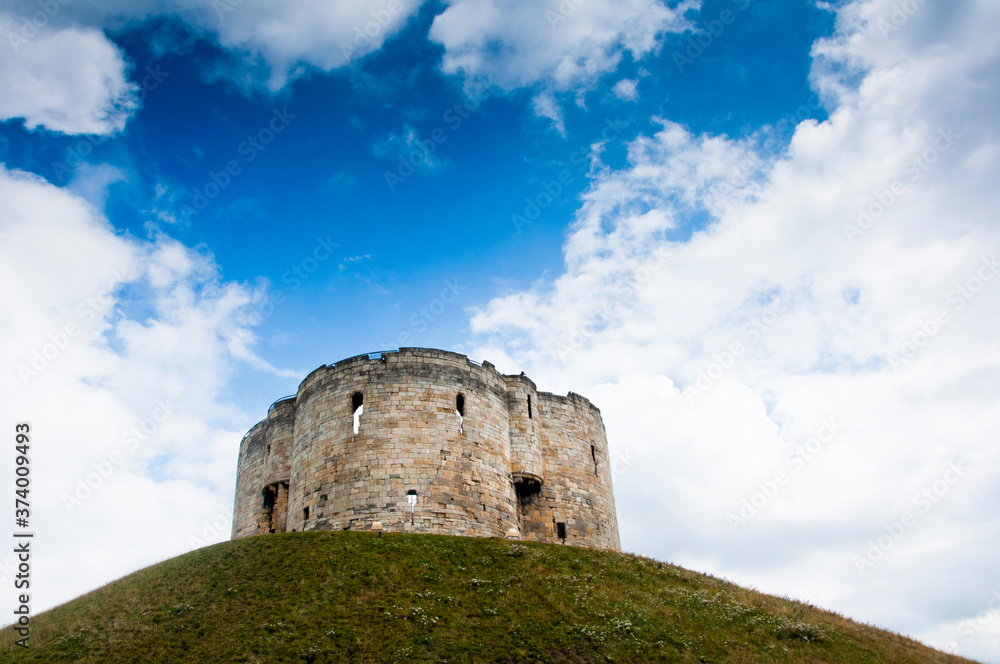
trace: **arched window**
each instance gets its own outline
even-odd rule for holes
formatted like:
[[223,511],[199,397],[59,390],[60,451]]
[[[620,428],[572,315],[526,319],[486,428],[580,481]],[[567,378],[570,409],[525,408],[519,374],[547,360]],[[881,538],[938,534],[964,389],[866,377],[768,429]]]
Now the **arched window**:
[[363,413],[363,394],[360,392],[355,392],[352,396],[353,428],[353,432],[356,436],[359,432],[360,418]]
[[458,393],[456,397],[456,412],[459,418],[459,427],[460,433],[464,433],[464,424],[465,402],[465,398],[462,393]]

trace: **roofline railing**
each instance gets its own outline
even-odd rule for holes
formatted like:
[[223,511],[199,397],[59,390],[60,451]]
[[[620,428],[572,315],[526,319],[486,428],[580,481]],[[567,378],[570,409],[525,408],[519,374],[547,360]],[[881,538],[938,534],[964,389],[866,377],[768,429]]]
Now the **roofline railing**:
[[393,350],[381,350],[364,353],[362,354],[368,356],[368,359],[381,359],[382,354],[388,354],[397,353],[400,351],[397,349]]
[[[397,349],[375,350],[377,351],[364,352],[351,357],[338,360],[337,363],[361,357],[366,357],[370,360],[376,360],[387,354],[397,354],[401,351],[398,347]],[[466,356],[467,361],[471,364],[482,367],[484,362],[477,361]],[[455,353],[452,351],[447,351],[458,355],[462,355],[462,353]],[[430,350],[438,350],[436,349],[427,348]],[[423,348],[421,347],[412,347],[415,348]]]
[[268,410],[269,411],[274,409],[278,403],[296,398],[297,394],[291,394],[293,395],[288,395],[280,398],[274,401],[270,406]]

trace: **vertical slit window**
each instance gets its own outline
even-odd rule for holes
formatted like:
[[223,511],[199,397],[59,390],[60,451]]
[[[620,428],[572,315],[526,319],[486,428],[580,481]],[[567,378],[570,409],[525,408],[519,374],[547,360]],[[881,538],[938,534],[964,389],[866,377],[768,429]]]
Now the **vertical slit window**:
[[596,450],[594,445],[591,445],[590,447],[593,461],[594,465],[595,477],[598,476],[598,464],[596,458]]
[[303,519],[306,520],[310,517],[309,516],[310,509],[308,506],[303,509]]
[[531,395],[527,395],[527,403],[528,415],[529,419],[533,419]]
[[407,493],[407,501],[411,509],[411,526],[415,525],[414,524],[414,516],[415,506],[417,503],[417,493],[415,489],[410,489]]
[[353,428],[353,432],[356,436],[359,432],[361,414],[363,414],[363,395],[361,392],[357,392],[352,395]]
[[464,424],[465,402],[465,398],[463,394],[459,393],[456,397],[456,410],[459,420],[459,427],[460,433],[464,433]]

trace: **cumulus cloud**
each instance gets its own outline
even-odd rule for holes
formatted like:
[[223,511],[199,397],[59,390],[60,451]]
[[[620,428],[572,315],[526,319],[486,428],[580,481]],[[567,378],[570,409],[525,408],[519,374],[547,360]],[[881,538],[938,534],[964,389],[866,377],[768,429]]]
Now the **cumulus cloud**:
[[[274,92],[313,69],[330,72],[381,48],[419,10],[421,0],[388,0],[384,3],[312,1],[276,4],[265,0],[223,0],[213,3],[178,0],[170,2],[78,2],[57,6],[51,17],[42,12],[43,28],[31,28],[31,17],[39,13],[37,4],[28,0],[13,0],[0,24],[6,33],[17,34],[27,25],[32,36],[0,67],[1,117],[24,117],[28,127],[40,126],[68,133],[114,133],[137,108],[134,86],[126,81],[127,69],[118,51],[100,32],[158,16],[169,16],[211,36],[234,57],[227,63],[216,62],[214,75],[245,87],[263,86]],[[538,112],[560,125],[559,111],[552,94],[593,87],[602,75],[615,70],[625,53],[638,60],[658,48],[662,34],[690,28],[684,13],[699,6],[698,0],[686,0],[671,8],[662,2],[593,0],[579,3],[551,0],[538,4],[509,0],[454,0],[435,18],[429,36],[444,46],[443,72],[485,80],[503,90],[540,85],[543,89],[536,105]],[[621,98],[635,98],[624,80],[615,91]]]
[[690,27],[683,14],[701,4],[695,0],[686,0],[671,8],[662,3],[643,0],[570,2],[559,0],[529,3],[512,0],[452,0],[444,11],[434,19],[430,37],[445,47],[442,69],[448,73],[460,73],[473,78],[484,78],[504,89],[542,84],[556,91],[592,86],[600,76],[615,69],[626,52],[639,59],[657,48],[663,32],[680,32]]
[[[52,186],[39,177],[0,166],[0,277],[8,287],[0,291],[0,307],[5,312],[0,349],[7,372],[0,380],[0,390],[10,431],[16,421],[32,424],[32,529],[52,544],[39,551],[34,570],[41,580],[32,596],[35,611],[43,610],[132,570],[203,544],[229,538],[236,447],[248,417],[226,397],[225,386],[242,367],[274,370],[253,354],[254,337],[246,318],[262,295],[260,289],[222,280],[212,255],[191,249],[164,235],[141,241],[118,234],[98,210],[77,193]],[[9,578],[11,561],[0,554],[0,577]],[[11,458],[0,460],[0,472],[13,473]]]
[[106,203],[110,186],[119,182],[127,182],[128,178],[126,173],[120,169],[108,164],[98,164],[82,163],[73,171],[73,177],[69,185],[70,189],[82,196],[97,209],[103,209]]
[[911,2],[915,11],[899,14],[897,2],[851,2],[838,10],[837,34],[814,45],[813,85],[829,107],[829,120],[799,123],[787,150],[777,155],[761,148],[765,139],[696,135],[664,118],[658,131],[631,143],[627,169],[598,171],[565,244],[566,271],[555,280],[493,300],[471,319],[481,342],[476,352],[508,370],[525,370],[548,389],[582,391],[602,408],[611,442],[623,546],[776,592],[793,595],[973,656],[998,656],[996,630],[962,631],[990,601],[989,583],[1000,584],[994,553],[1000,544],[998,455],[993,434],[1000,425],[1000,346],[994,333],[1000,323],[1000,229],[997,224],[1000,133],[995,111],[1000,83],[1000,49],[987,28],[1000,18],[996,4],[971,1],[945,7]]
[[128,68],[120,50],[97,29],[74,27],[57,29],[40,20],[41,27],[31,22],[32,12],[27,12],[22,16],[0,12],[0,34],[5,36],[4,53],[0,60],[0,120],[20,118],[28,129],[43,128],[68,134],[113,134],[119,131],[137,107],[136,86],[127,80]]
[[379,3],[355,1],[331,3],[318,0],[289,4],[269,2],[265,0],[246,0],[240,3],[232,2],[231,10],[209,12],[202,3],[184,3],[185,9],[196,17],[196,23],[215,31],[222,47],[243,51],[262,58],[270,68],[269,86],[273,89],[281,89],[289,77],[301,72],[296,69],[306,64],[326,72],[335,69],[380,48],[384,42],[401,28],[422,3],[418,0],[389,0]]
[[[169,2],[110,0],[99,2],[82,0],[61,6],[49,23],[65,27],[80,24],[96,28],[119,28],[133,21],[141,21],[154,16],[171,16],[202,32],[214,35],[220,45],[234,53],[244,69],[254,72],[259,64],[265,68],[264,84],[272,90],[279,90],[290,80],[302,75],[312,68],[329,71],[350,63],[379,48],[404,25],[420,6],[420,0],[385,0],[375,3],[352,0],[331,3],[317,0],[289,3],[276,3],[265,0],[225,0],[209,3],[192,0],[173,0]],[[29,0],[12,0],[11,9],[29,17],[38,11],[38,4]]]

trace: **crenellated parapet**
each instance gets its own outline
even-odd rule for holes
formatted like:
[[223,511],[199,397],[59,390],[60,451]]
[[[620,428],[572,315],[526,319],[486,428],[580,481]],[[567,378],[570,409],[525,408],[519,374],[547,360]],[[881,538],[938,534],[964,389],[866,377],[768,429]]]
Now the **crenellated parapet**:
[[275,402],[265,419],[247,433],[240,446],[233,537],[284,531],[367,529],[376,521],[394,531],[504,537],[514,532],[526,539],[620,549],[605,432],[599,411],[580,395],[559,396],[539,391],[526,375],[502,375],[488,362],[477,364],[463,355],[434,349],[404,348],[397,351],[361,355],[317,368],[302,381],[296,395]]

